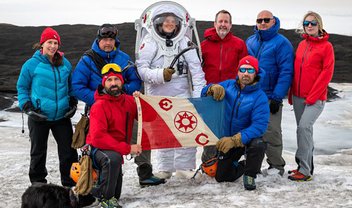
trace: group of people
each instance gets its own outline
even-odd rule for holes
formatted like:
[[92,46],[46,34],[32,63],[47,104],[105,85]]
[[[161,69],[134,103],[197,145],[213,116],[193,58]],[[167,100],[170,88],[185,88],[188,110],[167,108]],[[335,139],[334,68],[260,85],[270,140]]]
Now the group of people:
[[[309,12],[303,17],[301,33],[303,38],[295,53],[292,45],[289,40],[279,33],[280,20],[269,11],[265,10],[259,13],[256,20],[255,33],[245,41],[231,34],[232,18],[228,11],[222,10],[216,14],[213,28],[207,29],[204,34],[204,40],[201,44],[202,58],[192,49],[179,58],[177,65],[170,67],[173,58],[182,50],[186,48],[191,40],[180,32],[181,18],[176,11],[167,10],[153,17],[156,38],[149,34],[142,40],[135,64],[128,55],[121,50],[116,28],[110,24],[104,24],[97,30],[97,37],[93,42],[91,49],[84,54],[73,71],[70,63],[59,50],[61,43],[60,35],[53,28],[46,28],[42,33],[34,55],[23,65],[17,84],[19,106],[28,116],[28,125],[31,144],[29,177],[32,184],[40,182],[46,183],[47,171],[45,167],[48,137],[50,129],[58,145],[61,180],[63,186],[71,187],[76,185],[69,176],[71,164],[77,161],[77,151],[71,148],[73,130],[70,118],[76,113],[78,99],[82,101],[90,108],[90,127],[86,142],[94,148],[93,163],[100,173],[99,182],[92,190],[92,197],[100,199],[102,207],[119,207],[118,202],[121,192],[123,155],[136,154],[135,161],[141,186],[163,184],[171,177],[191,178],[196,165],[196,148],[182,148],[157,150],[157,166],[159,171],[154,176],[149,151],[142,151],[142,146],[136,143],[136,126],[134,120],[137,114],[136,104],[132,96],[138,96],[144,81],[144,93],[148,95],[180,97],[184,98],[210,96],[217,100],[222,100],[226,103],[225,126],[226,135],[217,142],[216,146],[205,146],[202,156],[202,163],[217,156],[218,162],[215,178],[218,182],[234,181],[243,175],[243,183],[246,190],[256,189],[255,179],[257,174],[284,174],[285,161],[282,155],[283,144],[281,127],[283,100],[288,93],[289,104],[293,105],[297,127],[297,147],[296,155],[297,169],[289,171],[289,179],[295,181],[308,181],[312,179],[314,167],[313,162],[313,125],[323,110],[327,95],[327,87],[332,77],[334,68],[334,51],[328,35],[323,28],[322,18],[316,12]],[[261,170],[262,162],[266,154],[268,168]],[[246,159],[240,161],[244,154]],[[159,51],[166,50],[166,54]]]

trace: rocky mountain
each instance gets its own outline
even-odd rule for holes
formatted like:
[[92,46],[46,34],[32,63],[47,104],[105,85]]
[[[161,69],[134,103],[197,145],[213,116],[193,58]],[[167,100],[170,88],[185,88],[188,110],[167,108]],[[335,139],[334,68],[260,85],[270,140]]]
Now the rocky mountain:
[[[0,24],[0,93],[16,94],[16,84],[22,65],[34,52],[32,48],[34,43],[39,42],[40,34],[45,27],[22,27],[6,24]],[[98,25],[88,25],[78,24],[76,25],[64,25],[52,26],[60,33],[62,44],[61,51],[63,51],[74,68],[84,51],[90,48],[95,37]],[[352,37],[340,35],[330,34],[330,40],[334,46],[336,63],[334,76],[332,81],[340,83],[345,82],[352,83],[351,69],[352,63]],[[121,49],[131,56],[134,60],[135,37],[136,33],[133,23],[116,24],[119,31],[119,36],[121,43]],[[253,26],[237,25],[233,25],[232,32],[237,36],[245,40],[253,33]],[[296,49],[301,37],[293,30],[281,30],[280,32],[288,38]],[[212,22],[199,21],[197,25],[198,32],[201,40],[203,40],[204,29],[214,26]]]

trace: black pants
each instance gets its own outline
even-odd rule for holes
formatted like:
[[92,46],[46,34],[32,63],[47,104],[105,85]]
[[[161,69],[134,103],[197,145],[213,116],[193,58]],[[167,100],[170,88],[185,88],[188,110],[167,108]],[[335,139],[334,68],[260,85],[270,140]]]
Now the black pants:
[[[141,154],[134,159],[135,164],[137,164],[137,173],[139,177],[139,180],[144,180],[149,178],[153,176],[152,170],[151,159],[151,150],[143,150]],[[136,120],[134,123],[132,135],[132,144],[136,144],[137,142],[137,131],[138,123]]]
[[[257,173],[259,173],[264,156],[266,146],[262,139],[253,139],[246,147],[242,148],[233,148],[225,154],[221,151],[220,154],[215,179],[219,182],[225,182],[223,181],[231,182],[242,176],[244,174],[255,178]],[[243,154],[246,154],[246,160],[239,162],[239,160]]]
[[92,189],[92,193],[96,198],[100,198],[109,199],[113,197],[119,199],[121,194],[122,182],[122,163],[123,159],[121,155],[114,151],[97,149],[97,150],[93,156],[93,160],[94,164],[99,170],[99,184]]
[[51,130],[58,147],[59,162],[59,166],[61,177],[61,182],[63,186],[68,186],[70,187],[75,185],[74,181],[70,177],[70,168],[73,162],[77,162],[77,151],[71,147],[73,131],[72,126],[71,120],[67,118],[55,121],[40,121],[42,122],[35,121],[29,117],[28,120],[29,134],[31,142],[30,159],[30,163],[29,176],[31,183],[40,182],[47,183],[46,177],[48,173],[46,168],[47,148],[49,132]]

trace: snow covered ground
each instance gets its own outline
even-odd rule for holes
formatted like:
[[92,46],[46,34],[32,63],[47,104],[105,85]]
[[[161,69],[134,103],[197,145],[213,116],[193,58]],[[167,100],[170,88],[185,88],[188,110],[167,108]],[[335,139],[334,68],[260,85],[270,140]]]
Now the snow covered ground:
[[[143,207],[169,207],[178,208],[185,207],[189,208],[196,207],[352,207],[352,84],[331,84],[332,87],[339,90],[341,99],[327,103],[323,112],[315,125],[314,132],[316,154],[314,158],[315,166],[315,172],[313,181],[307,182],[292,182],[287,179],[287,173],[282,177],[276,176],[258,177],[256,181],[258,188],[254,191],[246,191],[243,187],[242,179],[232,183],[219,183],[205,175],[196,180],[190,180],[171,178],[166,184],[154,187],[139,188],[138,179],[135,169],[136,165],[131,161],[127,161],[123,167],[124,171],[124,181],[120,203],[126,208]],[[22,122],[20,113],[12,113],[0,110],[0,119],[7,120],[0,123],[0,207],[12,208],[20,207],[22,193],[30,184],[28,176],[29,162],[29,150],[30,146],[25,115],[25,134],[20,133]],[[297,166],[294,161],[294,152],[296,148],[295,129],[295,122],[292,107],[285,102],[283,117],[284,157],[287,163],[286,170],[293,169]],[[58,159],[55,140],[50,136],[47,161],[48,181],[59,185]],[[201,149],[198,149],[197,160],[197,165],[200,164]],[[73,120],[77,122],[80,116],[77,112]],[[79,107],[79,112],[82,112],[82,103]],[[263,168],[267,166],[264,161]],[[154,155],[151,160],[155,161]]]

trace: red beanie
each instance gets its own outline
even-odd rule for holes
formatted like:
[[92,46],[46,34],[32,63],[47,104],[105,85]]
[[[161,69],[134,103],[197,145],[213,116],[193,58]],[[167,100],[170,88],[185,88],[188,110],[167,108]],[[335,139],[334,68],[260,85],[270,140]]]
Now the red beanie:
[[58,33],[53,29],[49,27],[48,27],[42,32],[40,40],[40,44],[42,44],[46,41],[50,39],[54,39],[57,40],[59,45],[61,45],[60,37]]
[[111,71],[103,75],[102,82],[102,86],[105,87],[105,83],[108,78],[112,76],[116,76],[117,77],[121,80],[122,84],[124,84],[124,80],[121,73],[117,73],[113,71]]
[[250,65],[256,70],[256,74],[258,74],[259,70],[258,63],[258,61],[255,57],[248,55],[244,57],[240,60],[238,67],[239,68],[243,65]]

